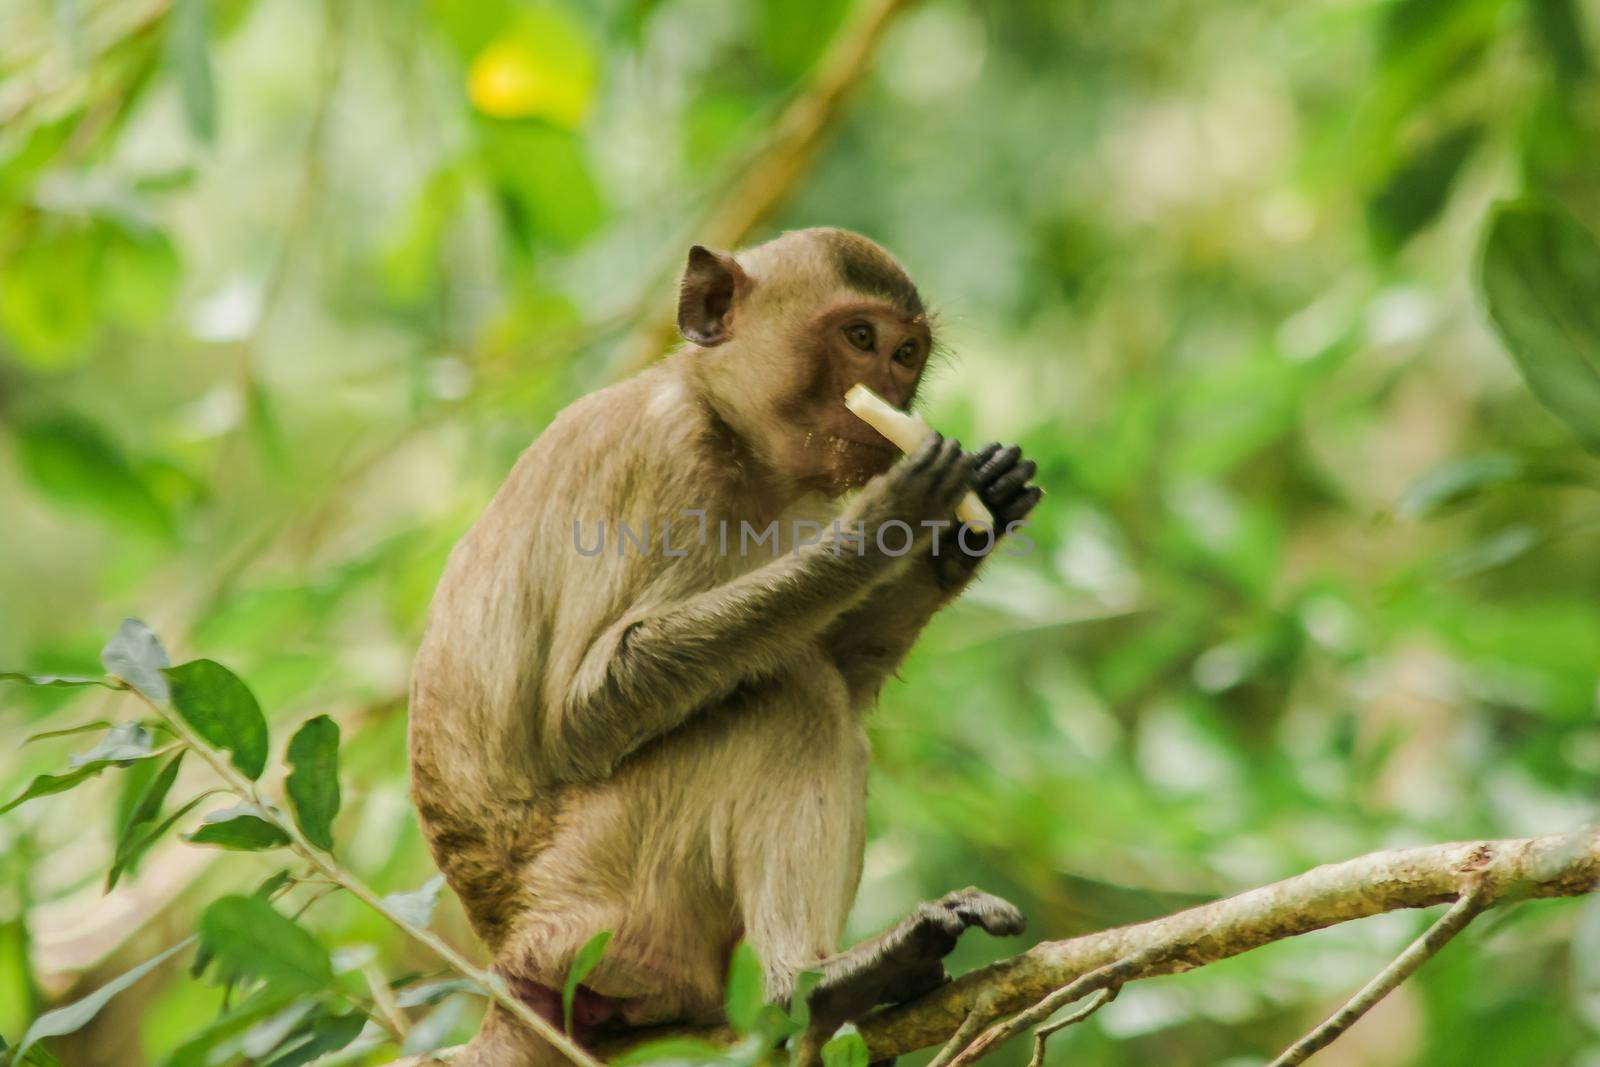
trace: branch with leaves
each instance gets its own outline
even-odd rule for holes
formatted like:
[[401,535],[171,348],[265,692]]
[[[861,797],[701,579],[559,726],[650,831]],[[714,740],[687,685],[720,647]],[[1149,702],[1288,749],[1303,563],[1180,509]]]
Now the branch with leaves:
[[[302,724],[285,746],[287,815],[258,786],[271,750],[267,720],[244,681],[207,658],[173,666],[152,631],[129,619],[101,654],[106,677],[0,674],[0,679],[45,686],[101,686],[129,693],[150,716],[116,725],[102,720],[32,739],[103,730],[102,738],[59,774],[41,774],[1,810],[69,790],[111,768],[164,759],[123,820],[107,887],[205,798],[230,793],[236,804],[213,811],[185,838],[189,843],[245,851],[286,850],[305,866],[300,874],[282,870],[249,895],[225,895],[203,911],[197,934],[73,1004],[45,1013],[30,1027],[9,1062],[50,1067],[40,1041],[84,1026],[116,994],[195,942],[197,975],[215,963],[222,980],[246,994],[193,1039],[203,1049],[238,1049],[253,1039],[258,1062],[287,1067],[354,1043],[363,1032],[412,1052],[430,1051],[434,1030],[412,1022],[403,1011],[463,992],[485,996],[580,1064],[597,1065],[596,1058],[427,928],[440,880],[415,893],[380,896],[334,858],[332,824],[340,806],[337,724],[321,714]],[[943,1043],[935,1067],[965,1067],[1032,1030],[1036,1065],[1051,1034],[1091,1016],[1130,981],[1197,968],[1281,939],[1384,912],[1454,902],[1446,914],[1346,1004],[1274,1063],[1296,1065],[1337,1038],[1489,907],[1530,898],[1583,895],[1600,888],[1600,829],[1540,838],[1451,844],[1375,853],[1152,921],[1038,946],[1020,955],[973,972],[911,1003],[877,1011],[833,1038],[822,1050],[828,1067],[851,1067]],[[728,982],[729,1029],[608,1037],[597,1051],[642,1063],[661,1056],[745,1066],[761,1061],[807,1027],[803,996],[789,1012],[760,1002],[760,968],[747,948],[739,949]],[[414,987],[388,983],[368,959],[343,964],[275,903],[299,885],[316,887],[299,912],[331,892],[348,892],[437,955],[454,977]],[[218,783],[163,815],[182,760],[191,753],[208,766]],[[575,959],[564,993],[565,1004],[606,949],[603,931]],[[363,981],[357,992],[339,978],[350,971]]]
[[[107,883],[108,890],[145,851],[209,796],[231,793],[236,804],[210,812],[185,841],[240,851],[287,850],[305,865],[303,873],[278,872],[250,895],[225,895],[203,910],[197,934],[131,970],[86,998],[38,1017],[11,1053],[9,1063],[43,1067],[53,1062],[38,1042],[82,1028],[115,995],[191,944],[198,943],[194,974],[216,962],[228,987],[247,986],[249,993],[191,1041],[201,1052],[238,1051],[253,1038],[252,1060],[275,1067],[292,1067],[349,1045],[370,1026],[406,1049],[427,1049],[398,1010],[461,992],[477,992],[536,1032],[576,1064],[599,1067],[593,1056],[508,991],[500,978],[478,967],[427,927],[442,881],[436,878],[418,892],[381,896],[334,859],[332,823],[339,810],[338,725],[322,714],[303,723],[286,745],[288,815],[262,795],[259,783],[271,752],[268,725],[255,696],[238,676],[212,660],[198,659],[173,667],[159,640],[141,621],[129,619],[101,652],[106,677],[0,673],[0,679],[47,686],[98,686],[127,692],[143,704],[151,717],[118,724],[96,722],[32,739],[105,729],[99,744],[71,760],[64,774],[39,774],[0,814],[29,801],[67,791],[107,770],[165,757],[123,824]],[[456,979],[426,987],[396,990],[365,961],[353,965],[368,988],[364,996],[342,988],[332,953],[272,903],[297,884],[318,886],[301,911],[333,891],[350,893],[439,957]],[[162,817],[182,760],[191,753],[213,771],[220,787],[205,790]]]

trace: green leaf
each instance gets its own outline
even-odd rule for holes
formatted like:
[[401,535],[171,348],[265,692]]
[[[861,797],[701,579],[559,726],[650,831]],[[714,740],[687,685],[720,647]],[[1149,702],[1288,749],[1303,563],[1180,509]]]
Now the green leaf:
[[1446,131],[1424,144],[1398,165],[1368,204],[1367,219],[1373,241],[1381,253],[1392,254],[1435,219],[1444,207],[1457,176],[1480,140],[1482,128],[1478,123],[1470,123]]
[[108,889],[121,875],[180,819],[201,803],[210,794],[202,794],[187,802],[160,823],[139,836],[128,848],[126,856],[119,847],[109,876]]
[[1584,40],[1584,21],[1580,14],[1576,0],[1531,0],[1531,15],[1540,40],[1547,52],[1557,76],[1563,83],[1574,84],[1585,78],[1591,71],[1593,65]]
[[1569,427],[1588,450],[1600,453],[1600,242],[1562,209],[1540,203],[1528,201],[1497,205],[1491,214],[1481,262],[1480,288],[1493,325],[1534,395]]
[[445,1043],[461,1018],[464,1006],[460,999],[450,999],[441,1003],[414,1025],[402,1044],[401,1055],[419,1055],[441,1047]]
[[820,982],[823,976],[819,970],[808,969],[800,972],[796,977],[793,991],[790,997],[790,1007],[789,1016],[798,1030],[802,1031],[810,1027],[810,994]]
[[601,960],[612,936],[612,931],[606,930],[598,933],[589,939],[577,952],[568,971],[562,991],[562,1004],[564,1024],[567,1032],[571,1033],[573,1021],[573,1006],[577,989],[583,981]]
[[846,1024],[822,1047],[822,1056],[824,1067],[869,1067],[869,1054],[867,1046],[854,1024]]
[[94,228],[74,221],[71,225],[47,217],[47,222],[0,262],[6,284],[0,287],[0,330],[11,343],[8,348],[25,365],[34,370],[55,371],[74,366],[87,356],[89,343],[99,331],[97,292],[83,281],[96,273],[97,242]]
[[130,987],[168,959],[191,944],[195,939],[190,937],[130,970],[94,992],[74,1003],[41,1015],[27,1030],[13,1058],[19,1063],[32,1045],[44,1038],[62,1036],[76,1031],[85,1025],[116,995]]
[[161,772],[162,766],[152,759],[131,764],[119,778],[119,789],[112,811],[111,826],[113,842],[119,840],[134,814],[141,798],[152,782]]
[[253,891],[253,895],[269,901],[278,890],[294,881],[289,869],[282,869],[267,878]]
[[1476,496],[1486,488],[1515,481],[1525,474],[1524,464],[1516,457],[1500,453],[1490,453],[1447,461],[1420,477],[1406,489],[1397,502],[1396,511],[1401,517],[1411,519],[1421,518]]
[[746,942],[740,942],[732,954],[725,992],[725,1009],[728,1020],[733,1029],[743,1035],[754,1028],[765,1003],[763,978],[761,964],[753,948]]
[[467,993],[479,996],[485,996],[484,990],[471,980],[462,978],[454,978],[425,983],[401,990],[396,994],[395,1001],[398,1007],[407,1008],[435,1004],[446,997],[459,993]]
[[156,838],[146,836],[159,815],[166,798],[176,778],[185,752],[179,751],[167,761],[156,775],[141,791],[119,830],[113,862],[105,887],[107,891],[114,887],[122,874],[132,866]]
[[[293,880],[288,869],[282,869],[270,876],[257,886],[252,895],[269,903],[276,892]],[[215,953],[202,937],[190,970],[191,977],[199,979],[213,961]]]
[[240,1003],[225,1010],[214,1018],[198,1022],[183,1042],[169,1054],[161,1067],[211,1067],[216,1064],[236,1062],[240,1043],[240,1035],[263,1020],[279,1012],[299,995],[296,991],[267,985],[254,991]]
[[241,805],[208,814],[200,828],[184,837],[189,843],[211,845],[242,851],[259,851],[288,845],[290,840],[287,834],[279,827],[261,817],[251,805]]
[[[4,1064],[8,1067],[62,1067],[61,1062],[42,1045],[36,1045],[24,1054],[13,1059],[5,1055],[0,1055],[0,1064]],[[10,1047],[3,1037],[0,1037],[0,1053],[5,1053]]]
[[147,332],[159,329],[166,320],[182,278],[182,265],[175,246],[167,234],[149,227],[107,226],[104,233],[102,248],[102,291],[100,295],[104,320],[136,331]]
[[[84,676],[71,676],[46,674],[40,675],[17,672],[0,672],[0,680],[18,682],[32,686],[51,687],[72,687],[99,686],[110,689],[120,688],[116,683],[108,679]],[[44,737],[91,728],[95,724],[105,724],[97,719],[96,723],[60,731],[56,731],[35,735],[33,737]]]
[[207,144],[214,142],[216,133],[216,111],[214,82],[209,50],[206,0],[176,0],[171,14],[172,24],[169,31],[169,55],[177,77],[185,112],[191,131],[197,139]]
[[308,1025],[319,1006],[317,999],[303,997],[295,1000],[272,1016],[256,1024],[243,1034],[234,1047],[228,1051],[240,1053],[251,1062],[257,1062],[295,1034],[303,1024]]
[[848,0],[814,0],[810,3],[796,4],[789,0],[763,0],[757,6],[757,37],[763,53],[775,71],[786,81],[800,78],[816,60],[838,29],[850,7]]
[[253,780],[259,778],[265,766],[268,752],[268,727],[255,696],[240,679],[225,667],[209,659],[201,659],[167,669],[164,673],[170,683],[173,706],[199,735],[214,746],[231,752],[233,765]]
[[34,742],[56,737],[73,735],[110,727],[112,723],[107,720],[93,720],[75,726],[40,732],[27,736],[22,743],[25,746]]
[[319,715],[307,721],[292,738],[287,748],[287,761],[293,769],[286,779],[286,788],[297,824],[310,842],[325,851],[332,851],[332,822],[340,808],[340,792],[338,776],[338,749],[340,734],[338,725],[327,715]]
[[551,246],[563,249],[575,248],[603,222],[605,211],[600,191],[588,165],[584,140],[575,133],[539,122],[484,119],[479,120],[483,157],[498,192],[510,235],[521,252]]
[[130,618],[124,620],[118,631],[101,651],[101,661],[108,673],[126,682],[156,704],[164,703],[169,698],[169,685],[162,671],[171,664],[166,652],[156,636],[141,620]]
[[1547,537],[1537,527],[1524,523],[1513,523],[1473,542],[1465,548],[1445,555],[1437,564],[1437,571],[1442,577],[1455,580],[1471,577],[1505,566],[1521,558],[1541,544]]
[[341,1015],[321,1016],[314,1021],[308,1032],[300,1036],[297,1043],[291,1044],[275,1058],[265,1062],[262,1067],[300,1067],[324,1055],[345,1048],[359,1035],[366,1023],[366,1017],[361,1011],[353,1010]]
[[43,496],[67,508],[93,515],[107,522],[158,539],[171,539],[175,533],[171,516],[122,449],[99,425],[72,412],[58,411],[27,419],[16,430],[17,457],[32,486]]
[[22,793],[0,808],[1,815],[28,800],[60,793],[71,789],[113,765],[124,766],[133,761],[151,757],[149,733],[136,723],[115,728],[90,752],[70,757],[70,771],[59,775],[44,774],[36,776]]
[[0,808],[0,815],[8,812],[26,801],[67,791],[91,777],[97,775],[107,764],[82,767],[63,775],[42,774],[35,777],[24,791]]
[[421,928],[427,927],[438,901],[444,882],[443,875],[435,875],[414,892],[390,894],[384,897],[382,902],[385,908],[404,921]]
[[301,926],[284,916],[259,896],[229,895],[212,902],[202,914],[199,926],[205,943],[224,966],[241,974],[260,978],[277,988],[307,993],[323,991],[334,984],[329,952]]
[[628,1049],[608,1061],[615,1067],[640,1067],[651,1064],[673,1064],[696,1065],[725,1064],[732,1062],[725,1049],[704,1039],[680,1036],[673,1036],[646,1042]]

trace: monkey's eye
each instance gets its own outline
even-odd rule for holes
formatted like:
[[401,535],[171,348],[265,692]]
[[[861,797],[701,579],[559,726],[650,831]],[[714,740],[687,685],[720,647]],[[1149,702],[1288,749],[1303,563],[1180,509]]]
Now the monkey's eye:
[[892,358],[894,362],[904,367],[912,367],[916,364],[917,348],[916,342],[908,341],[897,348]]
[[870,325],[863,323],[853,323],[844,327],[844,333],[848,341],[856,348],[863,351],[872,351],[875,343],[875,337],[873,329]]

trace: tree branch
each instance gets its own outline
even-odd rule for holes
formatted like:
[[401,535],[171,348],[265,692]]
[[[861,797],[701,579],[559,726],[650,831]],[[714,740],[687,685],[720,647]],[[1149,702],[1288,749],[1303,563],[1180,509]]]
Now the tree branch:
[[1490,902],[1484,893],[1475,886],[1462,894],[1446,913],[1339,1010],[1272,1062],[1268,1067],[1295,1067],[1339,1037],[1385,996],[1396,988],[1468,925]]
[[[949,1067],[965,1067],[986,1055],[1004,1042],[1042,1024],[1061,1008],[1091,994],[1100,994],[1089,1009],[1053,1027],[1040,1030],[1038,1045],[1041,1050],[1044,1038],[1063,1026],[1080,1020],[1104,1004],[1126,982],[1139,977],[1150,967],[1170,955],[1172,947],[1159,942],[1136,953],[1077,978],[1062,988],[1041,999],[1035,1005],[1006,1022],[994,1026],[966,1047],[957,1045],[961,1030],[941,1054],[941,1059],[948,1055]],[[975,1017],[982,1026],[985,1013],[974,1011],[962,1025],[965,1030]]]
[[1046,1044],[1049,1037],[1060,1030],[1076,1024],[1087,1018],[1117,996],[1117,988],[1103,988],[1092,997],[1087,1004],[1057,1022],[1038,1027],[1035,1031],[1033,1052],[1028,1067],[1043,1067]]
[[1279,940],[1395,909],[1428,907],[1457,899],[1481,883],[1485,906],[1527,898],[1583,895],[1600,888],[1600,830],[1590,829],[1567,834],[1525,839],[1447,844],[1384,852],[1318,868],[1280,882],[1159,919],[1058,942],[1045,942],[1022,954],[975,971],[911,1003],[871,1014],[857,1023],[875,1062],[945,1041],[974,1014],[996,1020],[1025,1009],[1084,976],[1139,955],[1153,960],[1132,978],[1144,978],[1193,969]]
[[[1535,838],[1445,844],[1376,853],[1318,868],[1279,882],[1154,920],[1036,946],[1026,952],[972,972],[910,1003],[871,1013],[856,1023],[875,1063],[960,1037],[934,1063],[948,1063],[986,1026],[1054,996],[1081,982],[1073,998],[1095,992],[1088,1004],[1099,1008],[1123,982],[1191,970],[1278,941],[1353,920],[1400,909],[1429,907],[1453,901],[1458,904],[1417,943],[1432,946],[1418,957],[1415,944],[1352,1001],[1352,1007],[1392,976],[1396,986],[1484,907],[1526,899],[1579,896],[1600,890],[1600,828]],[[725,1043],[733,1039],[725,1028],[679,1028],[600,1035],[594,1049],[607,1060],[649,1039],[687,1034]],[[389,1067],[410,1067],[427,1061],[407,1059]],[[1050,1032],[1077,1019],[1070,1017],[1045,1029]],[[452,1049],[436,1054],[447,1063]]]

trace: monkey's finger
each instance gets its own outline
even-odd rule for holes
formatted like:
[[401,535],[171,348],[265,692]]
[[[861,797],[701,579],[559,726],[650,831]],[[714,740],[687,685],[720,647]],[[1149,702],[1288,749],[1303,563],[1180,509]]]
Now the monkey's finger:
[[1008,497],[1028,483],[1037,471],[1037,464],[1031,460],[1025,460],[991,484],[989,488],[991,493],[1000,498]]
[[1013,468],[1021,457],[1021,446],[1013,445],[995,453],[982,463],[974,476],[979,486],[988,486],[1007,471]]
[[974,471],[972,457],[964,453],[958,453],[952,460],[949,466],[943,473],[937,488],[941,498],[953,502],[968,490],[972,483]]
[[995,455],[1003,448],[999,442],[991,442],[971,454],[975,464],[975,471]]
[[1039,486],[1028,486],[1008,503],[997,510],[996,515],[1003,528],[1026,517],[1042,499],[1043,491]]
[[1026,926],[1025,916],[1013,905],[999,897],[980,891],[953,901],[952,908],[966,924],[978,926],[994,936],[1011,936],[1022,933]]
[[937,486],[944,481],[952,467],[960,461],[964,456],[958,439],[948,438],[943,441],[939,451],[927,468],[933,486]]
[[945,441],[942,434],[934,431],[927,436],[914,452],[909,455],[908,460],[911,469],[919,471],[926,469],[933,464],[943,448]]

